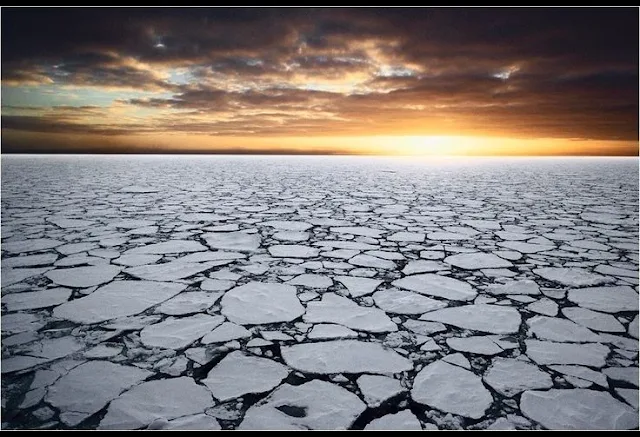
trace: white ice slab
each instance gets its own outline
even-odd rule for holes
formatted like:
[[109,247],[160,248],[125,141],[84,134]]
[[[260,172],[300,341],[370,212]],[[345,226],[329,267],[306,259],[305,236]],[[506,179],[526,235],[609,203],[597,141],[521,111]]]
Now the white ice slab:
[[361,306],[349,299],[332,293],[325,293],[320,302],[315,301],[307,303],[307,311],[303,318],[306,323],[334,323],[343,325],[355,330],[373,332],[387,332],[396,331],[397,327],[383,311],[377,308]]
[[274,323],[294,320],[303,314],[305,310],[296,296],[296,290],[294,286],[283,284],[258,282],[254,281],[232,289],[225,293],[221,300],[222,312],[227,318],[236,323],[245,325]]
[[628,286],[610,286],[606,287],[594,287],[569,290],[568,299],[573,302],[582,307],[598,311],[609,313],[615,313],[623,311],[633,311],[637,312],[639,308],[638,303],[638,293]]
[[[48,388],[45,401],[61,411],[61,420],[68,426],[74,426],[100,410],[109,402],[117,397],[124,391],[141,382],[153,373],[133,366],[126,366],[104,361],[90,361],[73,369]],[[65,416],[69,411],[76,414]]]
[[472,300],[478,295],[468,283],[449,277],[433,274],[421,274],[409,276],[403,278],[392,282],[392,285],[427,295],[439,297],[451,300],[465,301]]
[[137,314],[180,293],[187,286],[182,284],[147,281],[115,281],[99,288],[88,296],[73,300],[56,307],[53,313],[54,317],[70,320],[77,323],[96,323],[108,320]]
[[525,390],[552,388],[553,382],[549,374],[541,370],[535,365],[526,362],[521,360],[509,358],[495,358],[483,377],[484,381],[495,390],[505,396],[511,397]]
[[233,340],[250,337],[251,336],[251,332],[245,328],[230,322],[224,322],[224,323],[205,335],[202,339],[202,344],[218,343],[222,343]]
[[373,298],[376,305],[387,313],[404,314],[421,314],[430,311],[443,308],[449,305],[445,302],[432,299],[410,291],[394,289],[388,289],[375,292]]
[[417,402],[446,412],[477,419],[482,417],[493,401],[491,394],[484,386],[480,377],[469,371],[440,360],[425,366],[416,376],[410,396]]
[[252,406],[246,413],[243,420],[237,429],[244,430],[304,430],[313,429],[322,430],[345,429],[349,428],[360,414],[366,409],[366,405],[354,394],[340,386],[319,380],[314,380],[297,386],[286,384],[281,386],[265,399]]
[[586,430],[591,429],[614,430],[624,430],[638,427],[638,412],[614,398],[606,392],[583,389],[553,389],[545,391],[525,391],[521,398],[520,407],[523,414],[548,429],[561,430]]
[[208,246],[214,249],[228,250],[244,252],[249,252],[254,251],[260,247],[261,242],[261,238],[259,234],[250,234],[240,231],[238,232],[214,233],[205,234],[202,236]]
[[[213,406],[213,401],[210,391],[203,386],[196,384],[192,378],[186,377],[179,377],[149,381],[135,387],[121,395],[110,403],[106,414],[100,423],[98,429],[116,429],[125,430],[143,428],[157,419],[164,419],[169,420],[180,417],[204,412],[206,408]],[[169,394],[172,402],[166,402]]]
[[541,277],[550,281],[559,283],[566,286],[573,287],[587,287],[612,282],[612,279],[601,275],[592,273],[585,269],[576,267],[566,268],[542,267],[544,268],[533,269],[533,273]]
[[194,252],[205,251],[209,249],[198,242],[190,240],[169,240],[164,242],[150,244],[145,246],[142,246],[131,249],[126,252],[127,255],[132,254],[150,254],[157,255],[174,254]]
[[477,269],[500,268],[506,268],[511,267],[514,265],[509,261],[499,257],[491,253],[475,252],[471,253],[463,253],[449,256],[443,260],[444,262],[463,269],[468,269],[472,270]]
[[566,307],[562,309],[562,314],[569,319],[578,324],[597,331],[606,332],[626,332],[625,328],[613,315],[605,313],[593,311],[585,308],[577,307]]
[[269,391],[278,385],[289,374],[289,370],[286,366],[269,359],[252,356],[239,351],[235,351],[229,354],[211,370],[202,382],[210,389],[216,399],[224,401],[242,396],[248,393],[260,393]]
[[558,364],[570,364],[583,365],[595,367],[601,367],[605,365],[605,359],[611,350],[607,347],[599,343],[584,343],[580,344],[566,343],[559,343],[547,341],[533,340],[526,340],[526,353],[532,360],[541,365]]
[[14,293],[2,296],[2,303],[6,305],[9,312],[42,308],[59,305],[67,301],[71,295],[71,291],[70,289],[58,287],[59,288],[54,288],[30,292]]
[[406,409],[394,414],[388,414],[380,418],[372,420],[364,429],[367,430],[422,430],[420,422],[412,412],[408,409]]
[[189,317],[177,318],[168,318],[159,323],[147,326],[141,331],[140,336],[142,343],[151,348],[155,347],[171,349],[181,349],[186,347],[195,341],[201,338],[223,322],[223,317],[219,316],[212,316],[204,314],[197,314]]
[[368,406],[375,408],[379,406],[387,400],[405,391],[405,387],[402,387],[399,380],[387,376],[377,375],[362,375],[357,380],[357,384]]
[[371,293],[384,281],[376,279],[366,278],[350,276],[336,276],[335,280],[343,284],[348,290],[350,295],[354,297],[360,297]]
[[99,265],[96,266],[69,268],[62,269],[60,268],[47,272],[46,275],[50,280],[59,285],[70,287],[85,288],[100,285],[110,281],[121,272],[121,268],[111,265]]
[[510,307],[482,304],[445,308],[427,313],[420,319],[440,322],[462,328],[498,334],[505,334],[514,333],[519,330],[521,319],[519,312],[514,308]]
[[346,373],[372,373],[385,374],[402,372],[413,368],[412,362],[393,351],[385,348],[378,343],[353,340],[336,340],[334,341],[296,344],[292,346],[282,346],[281,351],[284,361],[291,367],[302,372],[323,374]]

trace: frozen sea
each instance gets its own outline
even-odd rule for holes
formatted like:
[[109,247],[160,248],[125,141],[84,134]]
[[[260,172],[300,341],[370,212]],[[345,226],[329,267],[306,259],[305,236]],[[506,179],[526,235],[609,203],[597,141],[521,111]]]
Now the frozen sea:
[[2,429],[638,429],[638,160],[634,158],[425,158],[240,156],[3,156],[1,160]]

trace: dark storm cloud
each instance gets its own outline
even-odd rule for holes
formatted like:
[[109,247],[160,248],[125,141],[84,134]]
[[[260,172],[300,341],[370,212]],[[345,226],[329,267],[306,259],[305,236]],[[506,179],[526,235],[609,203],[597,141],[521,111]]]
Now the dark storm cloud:
[[[155,129],[234,134],[245,129],[259,134],[300,134],[331,132],[397,132],[399,127],[433,126],[446,119],[458,120],[456,133],[501,133],[512,135],[638,140],[638,24],[636,8],[548,8],[544,9],[468,8],[342,8],[257,9],[253,8],[110,8],[2,9],[2,80],[7,85],[42,83],[168,92],[171,96],[122,99],[133,108],[188,111],[192,114],[226,114],[226,119],[188,120],[181,112],[148,121]],[[109,129],[62,119],[11,119],[3,115],[3,127],[44,132]],[[362,75],[361,88],[343,92],[315,82],[341,79]],[[185,84],[169,76],[166,69],[187,68],[190,75]],[[139,125],[140,132],[150,128]]]

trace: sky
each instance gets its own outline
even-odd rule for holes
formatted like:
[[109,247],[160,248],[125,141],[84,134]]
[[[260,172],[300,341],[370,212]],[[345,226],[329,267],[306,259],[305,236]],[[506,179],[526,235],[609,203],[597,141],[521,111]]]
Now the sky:
[[1,8],[1,97],[2,153],[222,153],[476,155],[638,155],[638,8],[76,8]]

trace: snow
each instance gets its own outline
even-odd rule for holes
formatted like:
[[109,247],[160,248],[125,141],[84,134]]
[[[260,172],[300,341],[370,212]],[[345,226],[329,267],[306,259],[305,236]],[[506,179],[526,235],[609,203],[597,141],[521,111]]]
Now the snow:
[[216,262],[189,263],[176,260],[167,263],[144,265],[127,268],[125,273],[138,278],[151,281],[160,281],[165,282],[174,281],[190,277],[202,272],[210,269],[216,266]]
[[608,388],[609,385],[606,377],[603,373],[592,370],[587,367],[580,366],[564,365],[553,365],[551,366],[547,366],[551,369],[562,374],[579,378],[592,382],[604,388]]
[[68,426],[75,426],[83,420],[102,409],[107,403],[114,399],[124,391],[141,382],[153,373],[131,366],[125,366],[105,361],[90,361],[73,369],[54,384],[48,388],[45,401],[61,411],[61,413],[70,412],[76,413],[67,419],[61,414],[62,421]]
[[499,246],[515,251],[522,253],[529,254],[550,250],[554,249],[556,245],[547,245],[518,241],[507,241],[503,242],[499,242],[498,245]]
[[288,281],[289,284],[294,285],[298,285],[313,288],[325,289],[333,285],[332,279],[326,276],[317,274],[302,274]]
[[[58,255],[49,253],[41,254],[21,256],[16,256],[8,258],[3,258],[1,263],[3,272],[6,268],[20,267],[26,267],[43,266],[52,264],[58,257]],[[5,250],[5,247],[3,243],[2,249]]]
[[283,241],[299,242],[308,240],[310,236],[308,232],[284,231],[273,234],[273,238]]
[[466,369],[471,371],[471,365],[469,361],[465,356],[460,353],[455,353],[453,354],[447,355],[442,358],[442,360],[449,363]]
[[420,314],[442,308],[447,306],[446,302],[435,300],[410,291],[394,289],[376,291],[373,296],[376,305],[387,313],[404,314]]
[[242,396],[248,393],[260,393],[269,391],[278,385],[289,373],[287,367],[272,360],[248,355],[238,350],[229,354],[211,370],[202,382],[210,389],[216,399],[224,401]]
[[15,313],[2,315],[1,328],[3,333],[16,333],[28,331],[36,331],[45,325],[45,323],[39,315],[21,312],[19,313]]
[[540,389],[544,389],[553,387],[553,382],[550,376],[536,366],[528,363],[521,360],[508,358],[495,358],[485,374],[483,378],[485,383],[504,396],[511,397],[525,390]]
[[402,242],[423,242],[426,236],[422,233],[410,232],[398,232],[387,236],[387,240],[391,241]]
[[99,344],[93,348],[86,351],[83,355],[87,358],[109,358],[118,355],[123,351],[123,347],[119,345],[115,345]]
[[385,348],[378,343],[353,340],[336,340],[332,341],[309,343],[305,343],[281,347],[282,356],[286,364],[295,369],[303,372],[323,374],[346,373],[372,373],[385,374],[402,372],[413,368],[412,362],[393,351]]
[[268,226],[283,231],[305,231],[313,227],[313,224],[301,221],[285,220],[276,220],[274,221],[267,221],[262,223],[263,226]]
[[376,238],[378,238],[383,235],[386,231],[359,226],[348,226],[346,227],[331,227],[330,231],[334,233],[355,235]]
[[394,262],[369,255],[357,255],[352,258],[348,260],[349,263],[357,266],[364,267],[370,267],[379,269],[392,270],[396,268],[396,264]]
[[81,267],[63,269],[56,269],[46,273],[47,278],[59,285],[77,288],[83,288],[95,286],[111,281],[115,276],[119,274],[121,270],[119,267],[110,265],[101,265],[97,266]]
[[[184,377],[155,380],[143,383],[124,393],[110,403],[106,414],[101,421],[98,429],[116,429],[125,430],[145,427],[157,419],[169,420],[180,417],[204,412],[206,408],[213,405],[213,400],[208,389],[195,383],[192,378]],[[167,396],[171,397],[171,402],[167,402]]]
[[[420,428],[430,429],[542,428],[541,423],[524,417],[520,407],[522,391],[591,389],[618,400],[613,416],[626,404],[637,414],[638,296],[637,160],[531,159],[498,159],[499,165],[349,157],[116,157],[102,158],[9,156],[2,159],[2,393],[3,429],[95,428],[99,425],[143,429],[179,429],[296,428]],[[481,393],[494,397],[478,419],[415,402],[409,392],[421,382],[416,376],[435,363],[446,368],[437,382],[445,388],[427,393],[459,405],[455,397]],[[45,276],[88,266],[121,270],[106,282],[90,287],[63,287]],[[260,388],[270,374],[234,366],[233,356],[283,368],[286,375]],[[120,392],[106,368],[119,366],[150,375]],[[510,267],[460,268],[443,260],[484,258],[489,253]],[[219,378],[220,387],[240,391],[221,403],[203,381],[226,368],[231,376]],[[268,295],[249,289],[230,306],[221,302],[224,295],[258,281],[279,288]],[[457,376],[446,369],[461,369],[478,390],[459,390]],[[574,275],[577,285],[550,280],[533,271]],[[184,411],[172,412],[193,402],[192,392],[203,395],[203,402]],[[162,281],[140,280],[124,271],[153,274]],[[82,175],[82,184],[69,182],[67,168]],[[288,249],[300,246],[313,257],[302,259]],[[296,369],[284,364],[292,355],[307,368]],[[119,189],[139,185],[142,193],[130,194]],[[285,256],[273,257],[269,248],[281,246]],[[584,221],[582,214],[594,214],[602,223]],[[153,385],[179,380],[184,383],[153,389]],[[260,320],[241,323],[230,315],[235,311],[238,317]],[[281,404],[272,403],[273,394],[282,390]],[[154,330],[158,345],[144,342]],[[510,333],[493,335],[485,325]],[[584,286],[584,277],[604,282]],[[48,220],[75,226],[61,229]],[[444,307],[428,311],[427,301]]]
[[220,430],[222,429],[216,419],[206,414],[196,414],[194,415],[186,416],[167,421],[165,418],[157,419],[150,424],[146,429],[153,430]]
[[192,292],[184,292],[166,301],[157,308],[156,312],[169,315],[183,315],[202,312],[216,303],[217,300],[221,297],[222,293]]
[[139,266],[149,264],[153,264],[160,260],[162,257],[161,255],[143,254],[126,254],[119,257],[113,260],[114,263],[126,266],[131,267]]
[[270,255],[274,257],[306,258],[312,258],[318,256],[319,249],[306,246],[305,245],[293,245],[273,245],[268,248]]
[[330,324],[315,324],[308,336],[309,339],[324,339],[347,338],[358,338],[358,333],[346,327],[340,325]]
[[250,337],[252,332],[241,326],[230,322],[225,322],[206,335],[202,339],[202,344],[218,343],[222,343],[233,340]]
[[362,375],[356,381],[366,403],[369,407],[376,408],[389,399],[405,391],[405,389],[401,386],[400,381],[386,376],[378,375]]
[[493,401],[491,394],[484,386],[481,379],[471,372],[455,365],[439,360],[426,366],[416,375],[411,393],[413,400],[419,403],[447,412],[475,419],[482,417]]
[[367,278],[348,276],[336,276],[335,280],[343,284],[347,289],[352,297],[360,297],[371,293],[384,281],[380,280]]
[[356,255],[360,252],[359,250],[347,249],[340,249],[336,250],[330,251],[320,253],[320,256],[332,258],[349,259]]
[[57,246],[56,249],[59,253],[66,255],[75,254],[81,252],[85,252],[96,248],[96,245],[93,243],[71,243],[60,246]]
[[448,268],[439,262],[431,261],[418,260],[416,261],[409,261],[406,265],[402,271],[403,274],[408,275],[419,273],[439,271],[440,270],[445,270]]
[[563,343],[535,340],[526,340],[526,354],[539,365],[558,364],[574,364],[595,367],[601,367],[605,365],[605,359],[611,350],[608,347],[598,343],[585,343],[579,344]]
[[405,277],[391,282],[394,286],[427,295],[439,297],[451,300],[466,301],[472,300],[478,295],[468,283],[449,277],[433,274],[419,274]]
[[422,428],[419,421],[411,411],[407,409],[394,414],[388,414],[372,421],[365,427],[365,430],[422,430]]
[[639,371],[638,367],[610,367],[603,369],[603,373],[613,380],[619,381],[623,381],[636,387],[638,387],[639,383]]
[[595,272],[600,273],[604,275],[609,275],[625,277],[633,278],[638,279],[638,269],[633,270],[629,269],[613,267],[608,265],[598,265],[594,270]]
[[545,297],[539,300],[528,305],[526,308],[531,311],[540,314],[548,316],[556,316],[558,312],[558,306],[555,302],[550,299]]
[[[5,295],[2,298],[2,303],[7,306],[7,311],[13,312],[13,311],[37,309],[58,305],[68,300],[71,295],[71,290],[64,288],[52,288],[39,291],[16,293]],[[4,274],[4,269],[2,273]]]
[[487,287],[487,292],[494,295],[536,295],[540,294],[539,286],[533,280],[521,280],[519,281],[512,281],[505,284],[493,284]]
[[435,333],[446,331],[447,329],[445,325],[441,323],[424,321],[419,320],[407,319],[403,324],[404,328],[417,334],[428,336]]
[[503,352],[503,349],[500,347],[487,336],[474,336],[465,338],[453,337],[447,338],[446,343],[452,349],[458,351],[482,355],[487,355],[489,356],[498,354]]
[[389,260],[403,260],[406,258],[401,253],[383,250],[372,250],[365,252],[366,255],[370,255],[376,257]]
[[334,323],[342,325],[355,330],[373,332],[387,332],[396,331],[397,327],[383,311],[377,308],[360,306],[349,299],[338,295],[334,293],[324,293],[320,302],[315,301],[309,302],[303,320],[308,323]]
[[637,312],[639,308],[638,303],[638,293],[628,286],[610,286],[606,287],[594,287],[568,290],[568,299],[581,307],[608,313],[615,313],[623,311],[633,311]]
[[566,307],[562,309],[562,314],[573,322],[596,331],[611,332],[625,332],[626,330],[622,324],[613,316],[610,314],[602,313],[579,307]]
[[533,273],[547,280],[571,287],[586,287],[612,282],[611,278],[592,273],[585,269],[573,267],[571,268],[563,268],[545,267],[543,268],[533,269]]
[[2,359],[1,370],[2,374],[16,372],[22,370],[31,368],[43,363],[51,361],[47,359],[28,356],[19,355],[15,355],[10,357]]
[[259,234],[250,234],[239,231],[237,232],[211,233],[202,235],[202,237],[210,248],[216,249],[237,251],[244,252],[249,252],[257,250],[261,243],[261,238]]
[[65,243],[62,241],[45,238],[41,238],[37,239],[32,239],[4,242],[2,244],[2,250],[12,253],[19,253],[36,252],[54,248]]
[[365,405],[356,395],[341,387],[331,383],[319,380],[313,380],[297,386],[286,384],[280,386],[269,396],[248,409],[238,429],[243,430],[299,430],[316,429],[320,430],[345,429],[349,428],[360,414],[366,409]]
[[520,314],[515,308],[484,304],[478,304],[446,308],[427,313],[420,318],[424,320],[440,322],[462,328],[498,334],[506,334],[518,332],[520,326],[521,320]]
[[561,342],[595,342],[600,341],[600,337],[589,329],[567,320],[558,318],[542,316],[534,316],[527,321],[530,332],[535,334],[536,338]]
[[522,394],[520,405],[521,411],[529,418],[538,422],[547,429],[568,430],[584,430],[588,429],[619,430],[638,428],[638,413],[628,406],[615,399],[605,392],[583,389],[572,389],[568,390],[552,389],[547,391],[527,391]]
[[195,241],[189,240],[169,240],[164,242],[156,243],[138,247],[128,250],[125,255],[141,254],[164,255],[204,251],[209,250],[205,246]]
[[292,321],[302,315],[306,311],[296,296],[296,290],[294,286],[283,284],[252,281],[244,285],[229,290],[221,299],[222,313],[230,320],[238,324],[247,325]]
[[615,388],[617,394],[623,398],[627,403],[637,410],[639,406],[639,391],[636,389]]
[[201,282],[200,287],[202,290],[211,292],[214,291],[225,291],[231,288],[235,285],[235,281],[218,279],[206,279]]
[[204,314],[199,314],[188,317],[178,318],[168,318],[161,322],[151,325],[146,326],[141,332],[140,337],[143,344],[149,347],[155,347],[171,349],[181,349],[186,347],[206,334],[222,323],[223,319],[221,316],[212,316]]
[[182,284],[147,281],[115,281],[99,288],[88,296],[73,300],[56,307],[53,312],[54,317],[65,319],[78,323],[94,323],[137,314],[180,293],[187,286]]
[[444,259],[444,262],[463,269],[471,269],[504,268],[512,267],[514,265],[509,261],[499,257],[491,253],[475,252],[473,253],[463,253],[449,256]]
[[280,341],[286,341],[293,340],[293,337],[292,337],[287,334],[280,331],[273,331],[263,330],[259,332],[261,333],[260,334],[263,338],[267,340]]
[[241,259],[245,258],[246,256],[238,252],[224,251],[207,251],[205,252],[197,252],[182,256],[175,260],[178,261],[193,263],[209,261],[220,261],[221,263],[216,265],[224,265],[222,261],[230,262],[234,260]]

